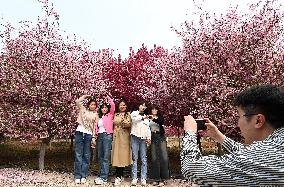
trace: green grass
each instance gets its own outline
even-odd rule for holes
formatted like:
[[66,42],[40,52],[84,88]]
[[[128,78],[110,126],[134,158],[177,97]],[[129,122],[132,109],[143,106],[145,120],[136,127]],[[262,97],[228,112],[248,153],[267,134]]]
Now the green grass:
[[[6,140],[0,144],[0,168],[5,168],[9,167],[26,169],[30,169],[37,170],[38,168],[38,162],[39,150],[40,142],[35,141],[33,142],[23,143],[19,141],[14,141]],[[62,172],[73,172],[74,160],[74,150],[70,148],[70,142],[60,142],[56,141],[51,143],[46,152],[45,159],[45,169],[48,170]],[[171,159],[170,166],[171,166],[172,173],[176,173],[180,171],[179,150],[178,152],[176,148],[172,150],[174,151],[169,151],[169,155]],[[91,161],[90,172],[96,174],[98,171],[98,165],[96,161]],[[150,158],[150,149],[148,149],[148,158]],[[125,171],[130,173],[130,166]],[[171,158],[176,158],[174,160]],[[114,170],[111,171],[114,172]]]
[[[26,143],[23,143],[19,141],[6,140],[0,144],[0,168],[12,167],[14,168],[16,167],[24,169],[29,169],[38,170],[38,161],[40,141],[34,141]],[[53,141],[48,147],[45,157],[45,169],[53,171],[64,172],[73,172],[74,160],[74,151],[71,147],[70,142],[64,141]],[[171,173],[174,175],[180,175],[180,150],[177,143],[176,145],[172,145],[168,149],[170,164],[169,162]],[[90,172],[95,175],[98,171],[98,166],[97,161],[91,161]],[[148,147],[148,153],[149,169],[151,168],[150,159],[150,147]],[[214,154],[214,150],[206,150],[205,154],[213,152]],[[130,166],[125,170],[130,173]],[[112,169],[111,172],[115,172]]]
[[[38,169],[39,144],[39,142],[22,143],[17,141],[6,141],[0,145],[0,167],[18,167],[28,169]],[[45,168],[49,170],[64,171],[72,171],[73,163],[73,153],[68,144],[60,142],[55,142],[49,147],[46,153],[45,160]]]

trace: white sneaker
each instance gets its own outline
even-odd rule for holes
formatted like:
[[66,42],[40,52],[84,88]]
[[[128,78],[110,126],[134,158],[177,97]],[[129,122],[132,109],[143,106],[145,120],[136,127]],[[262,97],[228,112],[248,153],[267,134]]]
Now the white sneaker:
[[146,179],[141,179],[141,186],[146,186]]
[[131,186],[136,186],[138,181],[138,179],[132,179]]
[[81,180],[79,179],[75,179],[75,184],[80,184],[81,182]]
[[158,186],[159,184],[159,182],[157,181],[155,181],[153,182],[152,183],[153,186]]
[[122,181],[122,178],[118,177],[117,178],[116,176],[114,185],[120,185]]
[[84,184],[85,184],[87,180],[85,179],[87,178],[81,178],[81,183]]
[[102,185],[107,183],[107,181],[103,179],[98,177],[98,178],[95,179],[95,184],[98,185]]

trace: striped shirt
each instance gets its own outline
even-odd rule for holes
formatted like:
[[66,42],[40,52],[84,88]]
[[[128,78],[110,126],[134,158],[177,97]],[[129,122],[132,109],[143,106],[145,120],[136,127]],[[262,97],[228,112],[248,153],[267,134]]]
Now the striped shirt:
[[276,130],[263,141],[257,141],[250,145],[245,145],[238,143],[227,137],[225,139],[222,145],[229,153],[222,156],[211,155],[209,156],[202,156],[197,144],[196,133],[187,133],[183,139],[181,155],[181,170],[183,175],[192,182],[201,186],[284,186],[284,128]]

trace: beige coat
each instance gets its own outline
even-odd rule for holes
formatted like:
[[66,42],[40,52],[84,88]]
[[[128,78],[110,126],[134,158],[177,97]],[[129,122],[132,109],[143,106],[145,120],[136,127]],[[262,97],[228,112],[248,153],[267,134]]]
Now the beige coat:
[[121,167],[123,167],[131,165],[132,163],[131,145],[130,141],[131,121],[131,116],[129,112],[128,112],[124,118],[118,113],[115,114],[113,122],[114,122],[114,129],[112,147],[112,154],[111,158],[112,162],[112,166]]

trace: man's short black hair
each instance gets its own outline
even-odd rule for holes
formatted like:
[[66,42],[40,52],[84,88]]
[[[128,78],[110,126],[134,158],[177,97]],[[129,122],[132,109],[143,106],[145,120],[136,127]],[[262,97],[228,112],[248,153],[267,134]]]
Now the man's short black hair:
[[264,115],[267,122],[270,123],[273,128],[277,129],[283,127],[284,127],[284,88],[273,85],[257,85],[259,86],[254,86],[247,89],[243,91],[238,94],[235,100],[235,106],[240,107],[244,110],[244,112],[248,114],[259,113]]

